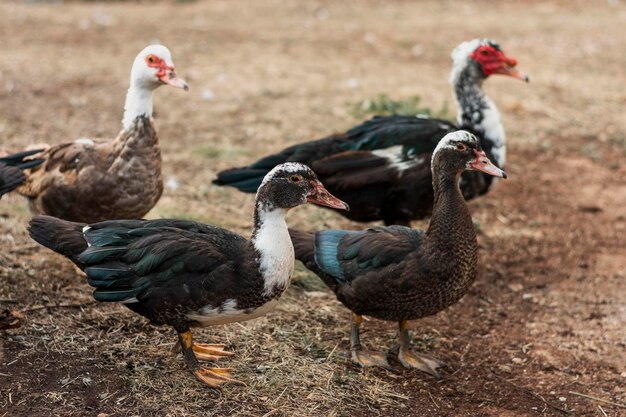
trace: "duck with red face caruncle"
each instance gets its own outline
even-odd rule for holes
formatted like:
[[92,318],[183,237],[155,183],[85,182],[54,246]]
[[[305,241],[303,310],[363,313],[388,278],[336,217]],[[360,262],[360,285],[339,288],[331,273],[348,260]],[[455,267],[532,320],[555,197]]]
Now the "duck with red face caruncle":
[[[322,139],[296,144],[272,155],[267,156],[245,167],[229,169],[219,173],[214,183],[234,187],[245,192],[254,192],[264,175],[277,164],[289,161],[306,163],[315,171],[330,192],[350,204],[352,210],[340,214],[354,221],[365,222],[382,220],[387,225],[409,225],[412,220],[423,219],[432,213],[434,197],[430,165],[432,153],[439,142],[446,134],[461,129],[469,131],[480,140],[481,148],[498,167],[504,167],[506,160],[506,141],[504,128],[496,105],[483,91],[483,82],[491,76],[502,75],[525,81],[529,78],[517,68],[517,60],[505,54],[496,42],[486,39],[475,39],[460,44],[452,52],[452,68],[449,79],[457,106],[456,123],[426,115],[399,115],[377,116],[343,133],[335,134]],[[492,176],[479,172],[468,171],[461,175],[461,191],[466,200],[478,197],[488,192],[494,183]]]

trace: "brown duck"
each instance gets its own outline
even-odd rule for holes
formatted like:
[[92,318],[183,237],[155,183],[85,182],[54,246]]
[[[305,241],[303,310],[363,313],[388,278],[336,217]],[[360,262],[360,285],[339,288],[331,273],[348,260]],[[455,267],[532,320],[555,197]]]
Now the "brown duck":
[[436,376],[436,369],[443,364],[435,359],[410,351],[407,321],[433,315],[455,303],[464,295],[476,277],[478,245],[472,219],[459,186],[461,174],[466,170],[477,170],[494,176],[506,178],[506,174],[487,159],[476,136],[466,131],[448,133],[440,142],[432,155],[432,173],[434,192],[434,207],[428,230],[417,230],[402,226],[377,227],[362,231],[329,230],[313,233],[290,230],[296,257],[320,277],[333,291],[339,300],[354,313],[351,336],[351,352],[353,361],[363,366],[389,366],[384,353],[362,351],[359,334],[362,315],[399,323],[399,345],[398,359],[405,367],[416,368]]
[[[15,170],[0,170],[0,182],[12,185],[0,189],[0,196],[13,189],[28,198],[32,214],[46,214],[71,221],[92,222],[123,218],[142,218],[156,203],[162,194],[161,157],[156,131],[152,121],[152,98],[154,90],[164,84],[188,90],[187,84],[176,75],[170,52],[164,45],[151,45],[142,50],[136,57],[131,70],[130,86],[126,98],[122,130],[114,140],[81,139],[68,143],[48,147],[31,157],[40,160],[40,165],[24,169],[22,177],[16,177]],[[9,180],[2,177],[5,172],[12,176]],[[9,155],[7,160],[16,155]]]

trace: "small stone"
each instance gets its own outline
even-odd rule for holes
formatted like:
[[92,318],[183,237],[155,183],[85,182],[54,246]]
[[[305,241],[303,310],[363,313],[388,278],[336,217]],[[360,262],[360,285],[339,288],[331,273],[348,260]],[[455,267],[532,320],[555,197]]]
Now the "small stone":
[[511,359],[514,364],[523,364],[524,362],[524,360],[520,358],[515,357]]
[[522,295],[522,299],[525,300],[531,300],[533,299],[533,295],[529,293],[526,293]]
[[501,365],[497,368],[502,372],[504,372],[508,373],[512,372],[512,368],[510,366],[506,365]]
[[210,101],[214,99],[215,98],[215,94],[214,93],[211,89],[207,88],[203,89],[201,94],[202,100],[206,101]]
[[559,401],[561,402],[565,402],[567,400],[566,397],[559,397]]
[[359,80],[355,78],[350,78],[352,79],[348,79],[346,82],[347,87],[351,89],[355,89],[355,88],[359,87]]
[[170,189],[175,190],[179,188],[179,184],[175,177],[169,177],[166,183],[166,186]]
[[524,288],[522,284],[516,283],[518,284],[510,284],[508,287],[510,290],[516,293],[522,291],[523,289]]

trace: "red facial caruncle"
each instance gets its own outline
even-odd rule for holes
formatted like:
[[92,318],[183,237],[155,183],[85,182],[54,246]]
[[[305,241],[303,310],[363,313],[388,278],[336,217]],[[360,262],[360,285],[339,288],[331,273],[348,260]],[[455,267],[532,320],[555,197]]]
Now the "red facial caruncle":
[[156,68],[160,70],[155,74],[159,78],[165,76],[168,70],[172,71],[176,70],[174,66],[169,66],[164,60],[153,54],[149,54],[145,59],[146,63],[149,67]]
[[487,77],[493,74],[507,75],[528,82],[528,77],[523,72],[516,69],[517,61],[515,58],[506,56],[502,51],[489,44],[483,44],[473,51],[470,57],[481,65],[484,75]]
[[490,175],[498,177],[507,178],[507,174],[502,170],[494,165],[489,159],[486,155],[484,151],[480,151],[473,149],[474,154],[475,158],[469,163],[469,167],[472,169],[484,172]]
[[159,69],[155,75],[162,82],[181,89],[188,90],[187,84],[181,79],[177,77],[175,71],[175,67],[167,64],[164,60],[153,54],[149,54],[151,55],[146,56],[145,61],[148,67],[155,68]]

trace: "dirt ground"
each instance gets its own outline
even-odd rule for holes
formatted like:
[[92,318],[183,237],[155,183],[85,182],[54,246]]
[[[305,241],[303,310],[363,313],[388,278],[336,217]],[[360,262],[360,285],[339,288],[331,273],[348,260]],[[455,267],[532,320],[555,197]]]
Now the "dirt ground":
[[[167,186],[163,197],[149,217],[188,217],[250,234],[253,196],[210,185],[218,170],[245,163],[288,145],[345,129],[360,121],[349,114],[354,104],[382,93],[399,100],[415,95],[434,110],[452,101],[447,81],[450,50],[463,40],[481,36],[495,38],[531,77],[529,85],[501,77],[488,80],[484,88],[501,109],[509,143],[507,170],[510,178],[470,206],[480,230],[481,270],[477,282],[461,302],[436,316],[414,322],[415,348],[444,360],[449,366],[439,381],[417,371],[360,370],[347,358],[349,313],[321,283],[301,267],[277,311],[256,321],[196,331],[197,340],[226,343],[238,355],[228,363],[246,386],[228,386],[221,392],[205,388],[186,371],[181,356],[170,353],[176,339],[172,329],[154,327],[121,306],[92,302],[89,286],[66,260],[32,243],[24,232],[29,216],[25,201],[11,194],[0,201],[0,309],[20,310],[24,317],[22,327],[0,333],[0,416],[194,416],[626,416],[626,89],[625,67],[626,9],[624,2],[525,1],[515,2],[276,0],[236,2],[218,0],[202,2],[77,2],[60,5],[34,2],[0,2],[0,147],[15,150],[36,142],[58,143],[86,136],[113,137],[119,129],[130,66],[137,51],[157,39],[171,48],[179,74],[189,81],[191,92],[162,88],[155,94],[156,124],[160,135]],[[308,229],[365,227],[317,207],[295,209],[287,220],[290,226]],[[364,343],[370,348],[383,350],[394,344],[395,324],[371,320],[365,324]]]

